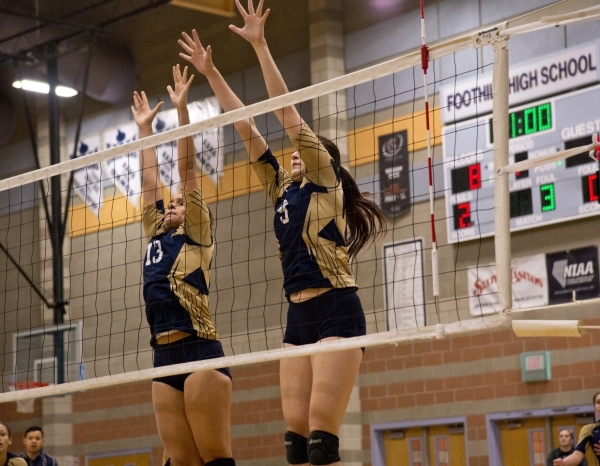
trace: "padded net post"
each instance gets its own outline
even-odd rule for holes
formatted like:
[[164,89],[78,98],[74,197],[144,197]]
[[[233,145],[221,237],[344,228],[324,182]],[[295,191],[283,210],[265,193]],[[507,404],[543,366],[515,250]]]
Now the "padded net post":
[[499,302],[504,310],[510,310],[512,306],[511,273],[510,217],[510,205],[509,178],[508,174],[500,174],[499,169],[508,164],[509,138],[508,116],[509,102],[509,74],[507,40],[493,43],[494,56],[493,77],[493,131],[495,136],[494,145],[494,167],[496,173],[494,184],[495,210],[494,217],[495,239],[495,251]]

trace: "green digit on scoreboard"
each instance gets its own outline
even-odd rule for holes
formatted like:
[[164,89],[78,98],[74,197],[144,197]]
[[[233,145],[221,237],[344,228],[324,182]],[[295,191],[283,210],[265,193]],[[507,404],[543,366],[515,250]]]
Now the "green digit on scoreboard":
[[552,128],[552,115],[550,103],[545,103],[537,107],[538,113],[538,127],[539,131],[544,131]]
[[[510,134],[509,138],[513,138],[517,136],[516,121],[516,116],[514,112],[510,114]],[[489,127],[492,127],[491,123]]]
[[550,211],[555,210],[556,206],[555,201],[555,194],[554,183],[545,184],[540,186],[541,202],[541,208],[542,212],[546,212]]
[[525,134],[530,134],[538,132],[538,128],[537,115],[538,114],[537,107],[527,108],[523,113]]

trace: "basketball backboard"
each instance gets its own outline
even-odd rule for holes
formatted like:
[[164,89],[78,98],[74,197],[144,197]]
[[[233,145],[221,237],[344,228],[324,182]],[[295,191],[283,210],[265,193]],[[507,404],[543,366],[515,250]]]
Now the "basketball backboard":
[[44,382],[52,384],[82,380],[84,376],[84,369],[82,363],[82,321],[72,321],[56,325],[52,325],[20,331],[13,334],[13,367],[12,382],[27,381]]

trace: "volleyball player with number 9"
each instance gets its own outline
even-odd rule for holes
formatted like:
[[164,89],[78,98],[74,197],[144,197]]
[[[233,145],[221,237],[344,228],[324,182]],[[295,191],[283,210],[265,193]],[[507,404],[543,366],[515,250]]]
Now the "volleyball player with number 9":
[[[214,245],[212,234],[212,218],[201,192],[195,171],[194,141],[191,136],[178,141],[178,166],[182,193],[172,198],[166,207],[162,199],[155,148],[143,149],[142,156],[143,225],[148,244],[144,260],[144,294],[146,313],[152,336],[151,342],[155,367],[225,356],[208,308],[209,273]],[[154,379],[152,387],[152,399],[160,438],[173,463],[178,466],[234,466],[230,444],[230,408],[232,384],[229,369],[216,369]],[[179,65],[173,67],[174,87],[169,86],[168,90],[173,104],[177,110],[180,126],[190,123],[186,97],[193,78],[187,79],[187,66],[181,74]],[[132,110],[142,138],[152,134],[152,123],[162,103],[151,109],[145,94],[135,92]]]

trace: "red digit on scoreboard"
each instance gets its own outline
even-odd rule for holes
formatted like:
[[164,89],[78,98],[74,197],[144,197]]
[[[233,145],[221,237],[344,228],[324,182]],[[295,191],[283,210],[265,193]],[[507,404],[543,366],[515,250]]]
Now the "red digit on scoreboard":
[[459,228],[461,229],[466,228],[471,226],[470,206],[470,202],[466,202],[464,203],[458,204],[458,208],[461,214],[458,220]]
[[473,190],[481,188],[481,172],[480,163],[475,163],[477,164],[470,165],[468,168],[469,190]]
[[596,188],[597,184],[597,182],[598,174],[593,174],[588,177],[589,201],[590,202],[597,202],[598,200],[598,193]]

